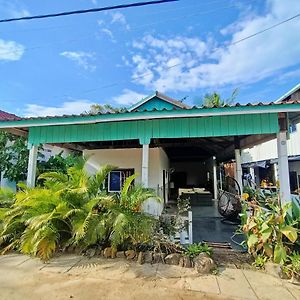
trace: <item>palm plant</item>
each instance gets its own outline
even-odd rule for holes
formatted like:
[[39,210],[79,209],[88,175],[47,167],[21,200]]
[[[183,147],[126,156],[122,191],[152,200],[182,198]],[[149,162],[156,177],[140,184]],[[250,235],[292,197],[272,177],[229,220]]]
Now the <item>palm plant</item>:
[[227,99],[222,99],[220,94],[216,92],[214,92],[210,94],[206,94],[204,97],[203,102],[204,106],[209,107],[221,107],[226,105],[230,105],[234,102],[236,98],[238,93],[238,89],[235,89],[232,93],[230,97]]
[[55,172],[45,173],[38,178],[44,180],[42,187],[28,188],[21,184],[19,186],[20,190],[16,195],[16,201],[11,210],[6,213],[3,229],[0,238],[0,245],[4,246],[2,254],[12,249],[20,250],[22,253],[36,255],[46,260],[60,247],[64,247],[75,241],[73,236],[81,237],[92,229],[87,230],[87,224],[91,223],[91,216],[95,215],[95,208],[103,199],[108,198],[101,189],[103,186],[103,181],[112,168],[109,166],[103,168],[95,176],[89,176],[84,170],[84,162],[80,160],[77,164],[68,169],[67,175]]
[[154,191],[147,189],[140,185],[132,186],[132,184],[138,175],[134,174],[126,179],[123,186],[120,194],[116,198],[115,204],[110,208],[113,218],[112,228],[110,238],[111,243],[113,247],[117,247],[127,242],[136,245],[142,243],[148,242],[151,238],[156,220],[151,216],[142,212],[143,203],[150,198],[160,202],[160,198],[156,195]]
[[68,169],[66,174],[55,172],[44,173],[39,178],[43,185],[35,188],[28,188],[20,183],[19,190],[15,197],[15,202],[10,210],[6,212],[0,237],[0,245],[3,254],[12,249],[18,250],[25,254],[37,256],[44,260],[48,260],[57,250],[64,249],[69,246],[75,246],[82,250],[94,245],[111,243],[112,247],[117,247],[124,243],[136,244],[145,241],[150,238],[153,229],[154,219],[141,212],[143,202],[151,197],[158,199],[154,193],[140,186],[132,187],[132,183],[137,175],[133,175],[126,180],[120,194],[107,194],[104,183],[109,172],[116,168],[112,166],[106,166],[94,175],[89,175],[84,168],[85,161],[81,159],[78,163]]

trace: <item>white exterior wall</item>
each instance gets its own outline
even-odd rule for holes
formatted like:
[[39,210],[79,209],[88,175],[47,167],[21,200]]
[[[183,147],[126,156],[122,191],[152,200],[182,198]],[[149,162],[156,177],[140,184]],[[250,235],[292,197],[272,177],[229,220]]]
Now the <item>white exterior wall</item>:
[[43,146],[43,151],[41,151],[41,153],[44,157],[41,159],[39,158],[40,161],[47,161],[51,158],[50,157],[57,155],[62,152],[62,156],[65,157],[66,157],[73,152],[72,151],[68,149],[63,148],[56,146],[45,144]]
[[[89,172],[93,173],[100,169],[101,167],[108,164],[113,165],[119,168],[133,168],[135,172],[141,175],[136,180],[137,183],[141,184],[142,161],[142,148],[133,148],[129,149],[110,149],[88,150],[84,150],[84,155],[88,157],[87,168]],[[163,170],[169,171],[169,161],[167,156],[161,148],[150,148],[149,159],[149,187],[155,190],[160,197],[163,197],[162,193],[163,189]],[[144,209],[145,211],[154,215],[160,215],[163,208],[163,202],[157,204],[157,201],[149,199],[145,204]],[[166,179],[166,188],[168,183],[167,178]]]
[[[242,164],[247,163],[259,161],[263,160],[274,159],[278,158],[277,147],[277,139],[272,140],[268,141],[250,148],[243,149],[241,154]],[[289,138],[287,142],[288,152],[288,156],[300,155],[300,122],[296,125],[297,131],[289,134]]]

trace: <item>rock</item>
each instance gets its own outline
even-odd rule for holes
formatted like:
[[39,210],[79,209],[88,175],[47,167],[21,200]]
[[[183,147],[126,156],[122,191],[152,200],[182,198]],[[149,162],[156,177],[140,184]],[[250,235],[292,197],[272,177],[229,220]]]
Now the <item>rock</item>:
[[144,252],[139,252],[137,260],[138,264],[142,264],[140,265],[144,264],[145,260],[145,257]]
[[200,253],[194,260],[195,270],[200,274],[209,274],[216,268],[216,264],[214,263],[213,259],[209,257],[206,253]]
[[112,250],[112,248],[110,247],[106,247],[108,248],[105,248],[103,252],[103,256],[106,258],[111,258]]
[[126,258],[129,260],[131,260],[135,258],[136,254],[137,253],[133,250],[128,250],[126,251],[125,252]]
[[164,253],[153,253],[153,258],[152,263],[163,263],[165,262],[164,259],[166,256],[166,254]]
[[111,248],[111,258],[116,258],[117,250],[116,248],[112,247]]
[[97,247],[96,251],[95,252],[95,256],[97,256],[101,255],[102,250],[101,247]]
[[123,251],[117,251],[116,256],[118,258],[126,258],[125,252]]
[[179,265],[180,257],[181,259],[181,254],[177,253],[173,253],[168,255],[165,257],[165,263],[171,265]]
[[191,258],[187,256],[184,256],[180,258],[179,262],[179,266],[187,268],[192,268],[193,266],[193,262]]
[[85,255],[89,257],[90,258],[94,256],[95,256],[96,252],[96,249],[94,248],[89,248],[91,249],[87,249],[85,253]]
[[151,264],[153,260],[153,252],[151,251],[148,251],[144,252],[144,263],[149,263]]

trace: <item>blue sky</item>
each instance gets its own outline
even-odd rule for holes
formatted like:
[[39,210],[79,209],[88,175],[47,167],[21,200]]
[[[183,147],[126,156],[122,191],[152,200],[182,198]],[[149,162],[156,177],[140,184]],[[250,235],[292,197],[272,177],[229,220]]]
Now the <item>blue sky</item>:
[[[201,98],[207,93],[214,91],[220,92],[225,99],[236,87],[240,90],[236,101],[243,103],[275,100],[294,86],[300,82],[300,18],[244,42],[235,45],[231,43],[300,12],[300,0],[242,0],[238,1],[218,0],[197,1],[193,0],[182,0],[175,3],[76,16],[0,24],[0,109],[25,116],[79,113],[86,110],[94,103],[126,106],[157,90],[179,100],[187,97],[185,102],[189,104],[201,104]],[[0,19],[5,18],[88,8],[132,2],[128,0],[63,0],[59,1],[43,0],[12,1],[0,0]]]

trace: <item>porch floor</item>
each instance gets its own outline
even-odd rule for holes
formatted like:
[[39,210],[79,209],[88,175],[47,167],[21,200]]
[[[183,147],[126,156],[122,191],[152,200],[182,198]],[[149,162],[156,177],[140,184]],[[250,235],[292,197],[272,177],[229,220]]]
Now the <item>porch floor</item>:
[[244,250],[239,244],[243,239],[241,235],[237,235],[232,238],[235,232],[239,225],[228,224],[222,222],[222,218],[218,212],[217,205],[217,201],[213,199],[213,206],[199,206],[197,202],[191,202],[191,206],[193,219],[192,218],[193,238],[193,242],[196,243],[204,241],[211,242],[225,243],[229,243],[233,249],[240,250]]

